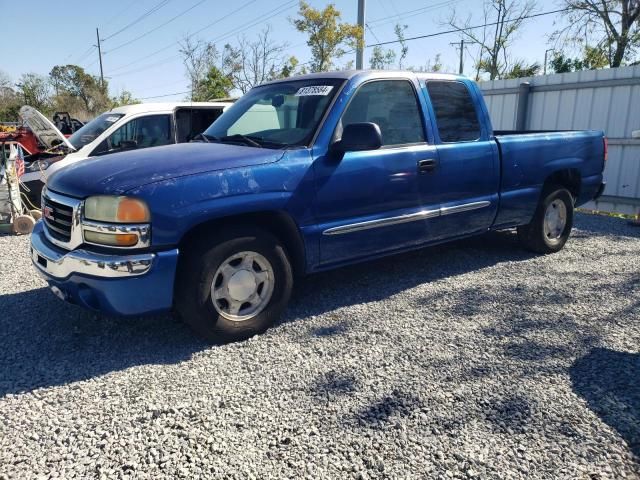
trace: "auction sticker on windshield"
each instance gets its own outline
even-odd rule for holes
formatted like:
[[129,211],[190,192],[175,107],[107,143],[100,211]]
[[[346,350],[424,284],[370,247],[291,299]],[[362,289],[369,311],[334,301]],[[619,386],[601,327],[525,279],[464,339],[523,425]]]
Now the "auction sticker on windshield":
[[311,86],[301,87],[295,94],[295,96],[312,96],[316,95],[325,96],[329,94],[333,88],[333,86],[323,85],[317,86]]

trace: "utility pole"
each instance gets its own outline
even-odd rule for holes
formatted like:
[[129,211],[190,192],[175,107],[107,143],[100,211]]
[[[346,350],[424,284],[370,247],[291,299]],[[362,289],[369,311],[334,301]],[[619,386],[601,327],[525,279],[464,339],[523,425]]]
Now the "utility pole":
[[104,87],[104,79],[103,70],[102,57],[100,40],[98,27],[96,29],[97,41],[97,45],[99,57],[100,74],[101,82],[101,87]]
[[361,45],[358,47],[356,55],[356,70],[363,70],[364,60],[365,24],[365,0],[358,0],[358,25],[360,26],[362,33]]
[[450,45],[458,47],[460,49],[459,68],[459,74],[463,75],[464,71],[464,52],[465,44],[473,44],[478,42],[472,42],[461,39],[459,43],[458,42],[454,43],[450,43]]
[[549,52],[553,52],[555,50],[552,48],[550,49],[545,50],[544,60],[544,64],[543,73],[545,76],[547,73],[548,55]]

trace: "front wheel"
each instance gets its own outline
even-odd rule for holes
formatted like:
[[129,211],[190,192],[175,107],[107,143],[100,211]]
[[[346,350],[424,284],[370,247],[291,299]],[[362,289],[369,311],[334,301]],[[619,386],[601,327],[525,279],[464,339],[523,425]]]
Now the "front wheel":
[[180,317],[200,335],[210,341],[231,341],[244,339],[264,331],[276,321],[287,305],[293,285],[292,269],[285,250],[275,237],[268,232],[246,228],[234,228],[207,241],[201,241],[188,246],[177,275],[176,298],[175,306]]
[[539,253],[552,253],[560,251],[566,243],[570,235],[573,223],[574,205],[571,193],[563,187],[555,185],[550,185],[543,190],[542,197],[531,222],[527,225],[518,227],[518,237],[522,245],[529,250]]

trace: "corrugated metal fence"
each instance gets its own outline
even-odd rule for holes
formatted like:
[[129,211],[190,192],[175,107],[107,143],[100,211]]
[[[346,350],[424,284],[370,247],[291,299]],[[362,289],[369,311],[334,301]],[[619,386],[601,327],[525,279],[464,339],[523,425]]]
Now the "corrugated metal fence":
[[554,130],[593,129],[604,130],[609,140],[609,159],[605,168],[606,190],[600,200],[584,207],[615,212],[633,214],[640,213],[640,137],[633,138],[640,133],[640,66],[578,72],[480,83],[496,130]]

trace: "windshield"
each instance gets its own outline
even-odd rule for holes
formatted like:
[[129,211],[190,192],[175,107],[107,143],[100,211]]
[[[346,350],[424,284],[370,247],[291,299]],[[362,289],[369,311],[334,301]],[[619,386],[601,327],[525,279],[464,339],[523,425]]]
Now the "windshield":
[[106,113],[97,117],[75,132],[72,136],[68,138],[69,142],[77,149],[79,149],[95,140],[96,138],[121,118],[125,115],[124,114],[118,113]]
[[205,140],[217,142],[234,143],[255,147],[270,148],[284,148],[296,146],[304,146],[309,144],[328,106],[344,80],[317,78],[313,79],[281,82],[257,87],[251,90],[220,116],[204,133]]

